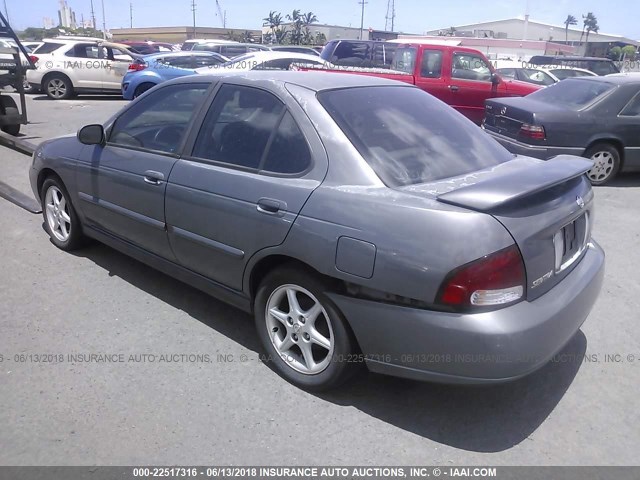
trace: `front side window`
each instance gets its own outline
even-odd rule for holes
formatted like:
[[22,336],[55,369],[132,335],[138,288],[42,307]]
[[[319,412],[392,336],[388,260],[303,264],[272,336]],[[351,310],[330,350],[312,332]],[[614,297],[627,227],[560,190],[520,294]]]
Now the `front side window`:
[[179,84],[161,88],[153,92],[127,110],[115,121],[109,136],[109,143],[120,146],[137,148],[168,153],[176,153],[186,134],[189,123],[204,101],[209,84]]
[[539,85],[546,86],[554,84],[555,80],[549,75],[544,71],[533,69],[523,68],[519,70],[521,76],[521,80],[531,83]]
[[451,74],[452,78],[481,81],[491,81],[491,71],[485,60],[481,57],[476,55],[464,53],[454,53]]
[[273,95],[260,89],[234,85],[224,85],[220,89],[206,116],[195,143],[192,156],[250,169],[258,169],[270,138],[280,121],[285,108],[282,102]]
[[392,187],[397,187],[440,180],[466,174],[503,163],[513,158],[509,152],[469,121],[427,93],[417,88],[400,86],[396,87],[364,87],[326,91],[318,94],[318,99],[362,156],[385,184]]
[[80,58],[97,59],[99,56],[99,50],[97,45],[93,44],[77,44],[65,54],[66,56]]

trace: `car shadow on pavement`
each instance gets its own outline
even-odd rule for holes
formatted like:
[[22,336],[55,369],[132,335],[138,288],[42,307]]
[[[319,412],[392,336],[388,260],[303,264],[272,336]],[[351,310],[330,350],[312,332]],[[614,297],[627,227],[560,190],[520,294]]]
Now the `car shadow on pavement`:
[[[93,95],[89,94],[84,94],[73,96],[64,100],[69,101],[86,101],[90,100],[105,101],[119,100],[124,101],[121,95],[115,94],[112,95],[98,94]],[[45,94],[37,94],[32,97],[32,100],[37,101],[50,101],[52,102],[60,100],[54,100],[50,98]]]
[[342,405],[354,407],[374,417],[415,434],[455,448],[478,452],[498,452],[506,450],[527,439],[545,420],[558,404],[573,381],[581,365],[587,346],[587,339],[580,330],[550,363],[532,374],[517,381],[493,386],[453,386],[419,382],[371,374],[340,391],[319,395],[323,399]]
[[[502,385],[477,387],[451,386],[418,382],[368,373],[363,369],[359,377],[334,392],[314,394],[317,398],[342,406],[351,406],[382,421],[430,440],[464,450],[480,452],[499,452],[510,448],[525,440],[543,423],[563,397],[578,372],[587,347],[586,337],[580,330],[553,360],[540,370],[520,380]],[[195,319],[254,352],[262,352],[251,316],[99,243],[94,243],[72,254],[91,260],[106,271],[170,305],[185,312]]]
[[634,173],[624,173],[620,174],[615,178],[605,185],[601,187],[594,187],[597,188],[620,187],[640,187],[640,173]]

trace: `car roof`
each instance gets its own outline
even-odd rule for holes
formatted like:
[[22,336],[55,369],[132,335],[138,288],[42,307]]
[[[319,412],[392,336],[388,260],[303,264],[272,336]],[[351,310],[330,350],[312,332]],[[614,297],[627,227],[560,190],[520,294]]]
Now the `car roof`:
[[587,81],[605,83],[613,84],[617,85],[636,84],[640,84],[640,77],[631,75],[617,74],[616,75],[598,76],[571,77],[563,81]]
[[612,62],[612,60],[607,58],[599,57],[574,56],[553,55],[536,55],[531,58],[548,58],[556,60],[577,61],[595,61]]
[[204,51],[194,51],[189,50],[185,51],[159,52],[155,52],[144,56],[145,59],[151,59],[155,58],[191,56],[222,56],[214,52]]
[[265,50],[261,50],[259,51],[249,52],[240,56],[231,59],[231,62],[240,61],[245,61],[249,58],[260,61],[264,61],[287,58],[297,58],[301,60],[313,60],[314,62],[318,62],[320,58],[316,55],[296,52]]
[[[277,71],[273,70],[253,71],[224,74],[224,80],[231,83],[235,81],[250,81],[253,86],[267,86],[274,83],[285,84],[294,84],[318,92],[337,89],[360,87],[371,87],[390,86],[414,88],[414,86],[406,83],[372,76],[343,73],[292,71]],[[201,83],[208,80],[212,82],[221,80],[219,74],[205,74],[185,76],[170,81],[170,83]]]

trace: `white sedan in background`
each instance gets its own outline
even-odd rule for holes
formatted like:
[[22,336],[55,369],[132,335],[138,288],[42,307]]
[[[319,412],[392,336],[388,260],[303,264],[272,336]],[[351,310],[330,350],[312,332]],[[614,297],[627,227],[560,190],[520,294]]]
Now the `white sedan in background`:
[[245,54],[235,58],[229,62],[218,65],[196,69],[197,73],[201,74],[235,72],[254,70],[289,70],[292,64],[311,65],[317,66],[326,64],[326,62],[319,57],[315,55],[291,52],[269,51],[260,51]]

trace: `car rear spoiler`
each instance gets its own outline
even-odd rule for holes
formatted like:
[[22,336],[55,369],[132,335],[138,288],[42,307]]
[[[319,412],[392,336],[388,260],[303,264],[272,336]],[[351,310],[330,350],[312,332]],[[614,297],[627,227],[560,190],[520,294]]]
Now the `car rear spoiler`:
[[547,161],[527,166],[520,169],[507,171],[470,185],[439,195],[436,199],[441,202],[483,212],[487,212],[527,196],[532,195],[580,176],[592,168],[594,164],[591,160],[568,155],[559,155]]

